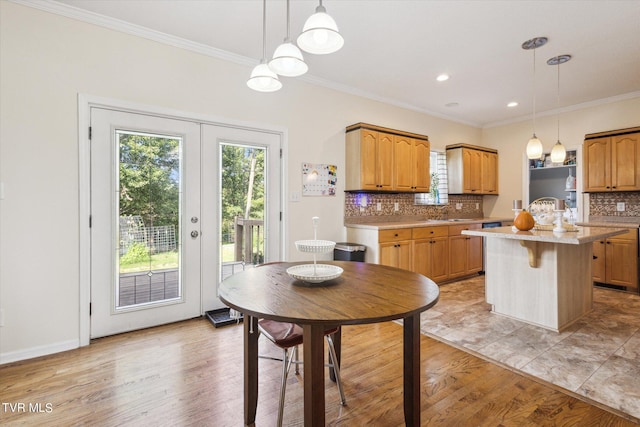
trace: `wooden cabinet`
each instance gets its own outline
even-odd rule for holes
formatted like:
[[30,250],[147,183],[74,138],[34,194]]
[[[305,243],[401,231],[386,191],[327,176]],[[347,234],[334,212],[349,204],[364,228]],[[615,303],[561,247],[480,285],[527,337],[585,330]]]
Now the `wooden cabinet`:
[[412,270],[413,266],[413,255],[412,229],[401,229],[381,230],[378,234],[380,257],[379,263],[381,264],[408,270]]
[[347,240],[366,245],[365,262],[376,263],[404,269],[420,273],[438,283],[455,280],[476,274],[483,269],[483,254],[482,237],[460,235],[461,231],[465,229],[477,229],[482,227],[480,223],[454,225],[448,225],[443,224],[421,227],[378,230],[369,228],[347,227]]
[[594,282],[597,282],[625,287],[629,290],[638,290],[638,229],[629,229],[628,233],[593,242],[593,255],[592,274]]
[[480,229],[482,224],[471,224],[467,225],[449,226],[449,279],[453,279],[470,275],[480,272],[483,267],[483,254],[482,237],[476,236],[469,236],[460,234],[462,230],[475,229]]
[[413,228],[413,271],[422,274],[438,283],[445,281],[448,277],[449,237],[449,231],[447,226],[438,226],[434,227]]
[[347,190],[368,190],[377,191],[386,190],[391,191],[393,187],[393,177],[392,173],[394,148],[392,136],[365,129],[358,129],[347,134],[346,143],[347,172],[345,185]]
[[497,151],[489,148],[471,146],[464,144],[446,146],[448,183],[449,187],[448,190],[449,194],[457,194],[498,195],[498,155]]
[[428,192],[430,184],[430,146],[427,136],[400,131],[362,123],[357,123],[346,128],[346,154],[345,191],[387,191],[410,192]]
[[583,153],[584,166],[583,175],[585,192],[634,191],[640,190],[640,131],[615,135],[597,134],[587,135],[584,142]]
[[430,192],[430,145],[428,140],[423,140],[415,139],[404,136],[394,135],[394,163],[393,167],[394,173],[394,186],[395,190],[406,192]]
[[483,194],[498,194],[498,154],[492,152],[482,151],[482,162],[481,167],[482,173],[481,186],[482,184],[481,190]]

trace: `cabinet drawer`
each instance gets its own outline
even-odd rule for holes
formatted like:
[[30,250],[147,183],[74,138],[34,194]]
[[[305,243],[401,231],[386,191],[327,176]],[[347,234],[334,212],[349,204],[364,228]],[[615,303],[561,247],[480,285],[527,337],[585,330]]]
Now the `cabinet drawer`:
[[412,239],[412,229],[408,228],[404,229],[398,229],[380,230],[378,234],[379,238],[379,243],[397,241],[408,240]]
[[449,232],[449,236],[456,236],[461,234],[461,231],[466,230],[470,230],[481,229],[481,224],[479,223],[472,223],[474,224],[454,225],[448,226]]
[[413,229],[413,239],[423,239],[427,238],[448,236],[449,231],[447,226],[436,226],[434,227],[422,227]]

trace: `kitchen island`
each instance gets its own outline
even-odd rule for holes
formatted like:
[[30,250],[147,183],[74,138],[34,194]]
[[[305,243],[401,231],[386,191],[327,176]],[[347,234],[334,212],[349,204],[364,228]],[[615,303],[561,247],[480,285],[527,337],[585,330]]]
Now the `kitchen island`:
[[552,330],[559,331],[569,326],[592,309],[593,298],[592,263],[592,241],[624,233],[626,229],[595,227],[577,227],[577,231],[558,233],[551,231],[514,231],[511,226],[498,228],[475,230],[463,230],[462,234],[485,237],[486,241],[485,290],[487,302],[492,305],[492,312]]

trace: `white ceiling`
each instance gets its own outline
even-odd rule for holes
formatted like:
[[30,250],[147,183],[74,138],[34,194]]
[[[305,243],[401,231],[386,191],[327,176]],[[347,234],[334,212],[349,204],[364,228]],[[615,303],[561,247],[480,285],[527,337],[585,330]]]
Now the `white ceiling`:
[[[538,115],[553,114],[557,109],[557,67],[545,65],[548,58],[561,54],[571,54],[573,59],[560,67],[560,110],[567,110],[582,105],[640,96],[640,0],[540,1],[349,0],[325,0],[323,4],[336,21],[345,40],[343,49],[331,55],[304,55],[310,69],[308,74],[299,78],[475,126],[486,127],[524,119],[533,112],[533,52],[521,49],[522,42],[537,36],[549,37],[548,44],[536,50],[536,109]],[[262,0],[59,0],[63,4],[120,20],[213,48],[210,52],[247,65],[247,77],[262,55]],[[267,0],[267,57],[286,35],[286,4],[284,0]],[[318,2],[309,0],[291,0],[291,35],[294,40],[301,30],[305,19],[313,13]],[[450,81],[439,83],[434,78],[442,72],[450,74]],[[103,25],[127,26],[121,22],[106,20]],[[519,107],[506,108],[508,101],[519,101]],[[290,78],[281,77],[285,86]],[[101,18],[91,14],[93,22]]]

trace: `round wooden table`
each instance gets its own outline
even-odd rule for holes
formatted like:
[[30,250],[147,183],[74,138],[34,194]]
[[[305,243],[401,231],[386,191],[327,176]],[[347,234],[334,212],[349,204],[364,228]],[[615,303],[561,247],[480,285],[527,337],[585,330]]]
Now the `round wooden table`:
[[337,265],[345,270],[339,278],[318,284],[310,284],[291,278],[285,271],[293,265],[310,263],[273,263],[239,273],[224,280],[219,287],[219,297],[226,304],[244,314],[244,361],[245,423],[249,425],[255,422],[258,392],[258,319],[263,318],[300,324],[303,328],[304,418],[304,426],[325,426],[324,371],[324,331],[328,328],[341,325],[375,323],[403,318],[404,392],[405,422],[407,426],[420,426],[420,313],[435,305],[439,297],[439,287],[431,280],[420,274],[387,266],[357,262],[339,261],[322,261],[323,264]]

